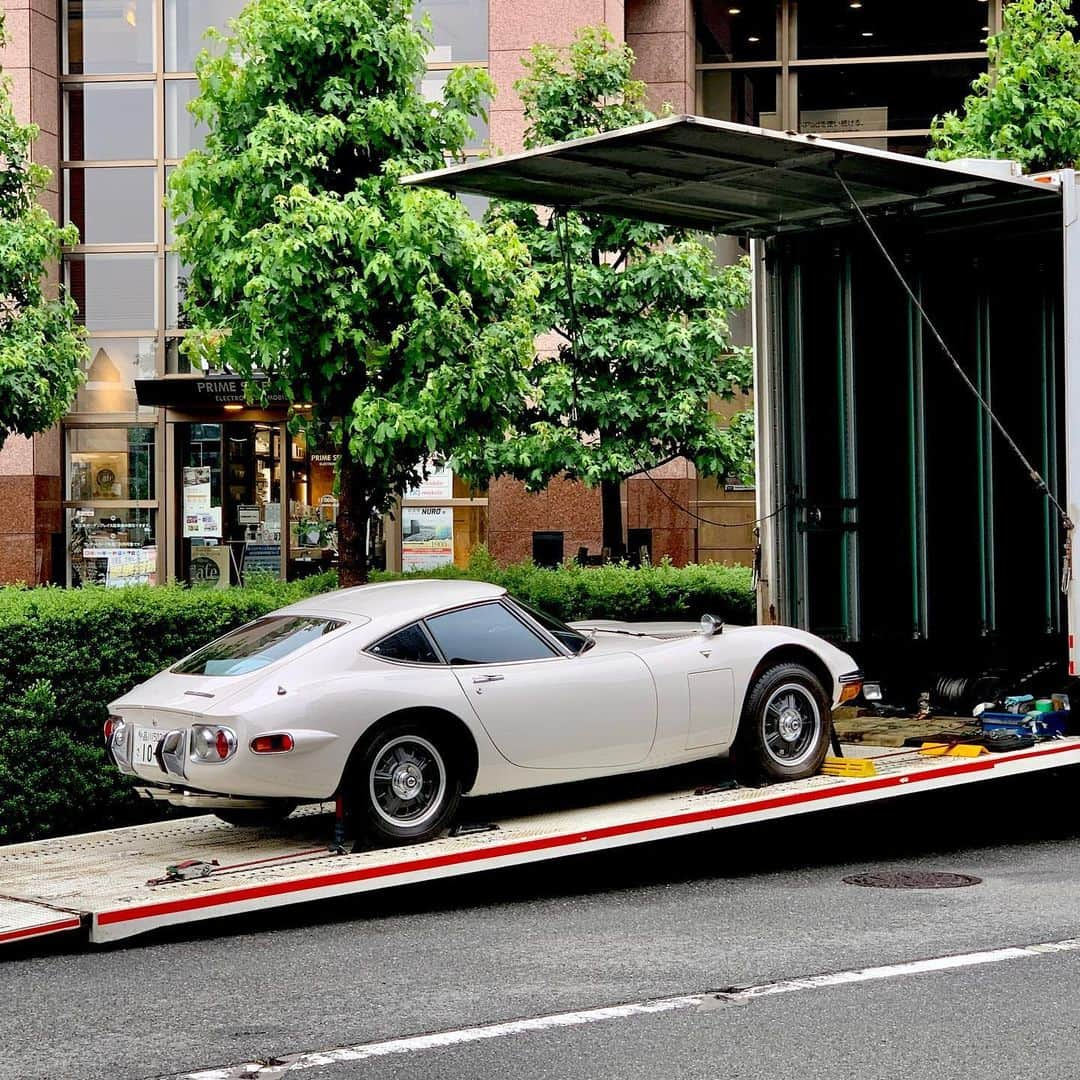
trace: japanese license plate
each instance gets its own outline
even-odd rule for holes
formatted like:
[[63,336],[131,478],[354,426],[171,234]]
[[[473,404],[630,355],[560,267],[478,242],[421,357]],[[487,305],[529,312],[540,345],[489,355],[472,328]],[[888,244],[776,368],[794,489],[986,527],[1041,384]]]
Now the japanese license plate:
[[132,751],[132,766],[158,767],[156,755],[158,745],[166,733],[158,729],[135,727]]

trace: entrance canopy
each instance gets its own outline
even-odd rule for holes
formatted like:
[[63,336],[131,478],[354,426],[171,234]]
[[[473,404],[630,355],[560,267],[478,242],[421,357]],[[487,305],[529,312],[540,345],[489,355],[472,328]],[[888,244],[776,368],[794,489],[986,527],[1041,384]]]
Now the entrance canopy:
[[974,168],[943,164],[881,150],[691,116],[679,116],[481,162],[406,177],[405,183],[574,210],[590,211],[727,234],[760,236],[806,231],[850,222],[855,215],[835,173],[840,174],[868,216],[916,215],[930,225],[1022,221],[1029,224],[1042,217],[1054,217],[1060,224],[1061,196],[1058,183],[981,171],[1001,168],[1000,162]]

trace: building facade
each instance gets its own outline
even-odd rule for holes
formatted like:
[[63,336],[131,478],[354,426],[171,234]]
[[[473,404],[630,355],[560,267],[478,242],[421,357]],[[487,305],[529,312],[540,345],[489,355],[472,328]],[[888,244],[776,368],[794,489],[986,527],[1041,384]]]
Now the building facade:
[[[191,373],[180,349],[185,269],[172,249],[172,225],[162,203],[170,171],[204,136],[185,107],[198,92],[192,68],[208,27],[225,27],[242,0],[3,0],[10,41],[0,56],[20,118],[41,126],[35,156],[54,171],[48,209],[79,227],[81,243],[66,253],[61,270],[89,336],[87,379],[61,427],[32,439],[8,438],[0,456],[0,581],[120,584],[175,579],[225,584],[254,568],[295,576],[327,564],[334,517],[333,454],[288,431],[289,402],[249,409],[237,380]],[[435,30],[423,91],[434,96],[456,64],[485,65],[498,86],[488,125],[477,123],[476,148],[519,149],[525,123],[512,84],[522,73],[521,56],[534,42],[568,43],[579,26],[602,23],[633,48],[653,106],[786,130],[803,130],[909,153],[925,152],[931,116],[958,105],[985,62],[984,37],[1000,26],[1000,0],[959,0],[949,5],[861,0],[420,0]],[[405,498],[401,513],[388,521],[375,543],[389,567],[464,559],[482,541],[502,560],[533,556],[549,562],[600,549],[600,494],[562,480],[535,496],[506,478],[477,493],[445,473]],[[747,561],[752,549],[753,494],[697,476],[691,463],[675,462],[623,485],[630,548],[647,547],[654,559]]]

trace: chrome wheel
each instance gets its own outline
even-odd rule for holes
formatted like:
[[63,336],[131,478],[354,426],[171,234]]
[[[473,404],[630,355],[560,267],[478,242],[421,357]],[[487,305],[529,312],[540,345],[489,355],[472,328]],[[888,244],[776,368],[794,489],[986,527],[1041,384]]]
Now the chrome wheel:
[[789,681],[773,690],[766,701],[762,716],[762,742],[765,753],[779,765],[794,767],[802,764],[815,754],[821,734],[821,712],[813,695],[805,686]]
[[443,808],[448,782],[446,765],[439,751],[433,743],[418,735],[408,734],[392,738],[378,748],[373,756],[368,781],[371,809],[386,823],[399,828],[420,826],[437,816]]

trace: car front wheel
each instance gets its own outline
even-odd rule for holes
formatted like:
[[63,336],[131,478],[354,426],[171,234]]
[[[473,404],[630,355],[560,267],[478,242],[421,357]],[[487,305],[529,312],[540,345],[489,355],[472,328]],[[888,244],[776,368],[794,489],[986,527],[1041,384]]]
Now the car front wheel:
[[367,740],[351,773],[346,799],[359,847],[366,842],[381,846],[418,843],[435,838],[447,827],[457,809],[461,793],[460,770],[445,741],[425,724],[406,721],[377,732]]
[[819,772],[829,748],[831,715],[829,699],[820,680],[809,668],[797,663],[780,663],[766,670],[756,680],[748,693],[734,750],[735,760],[741,771],[772,781],[785,781],[805,778]]

